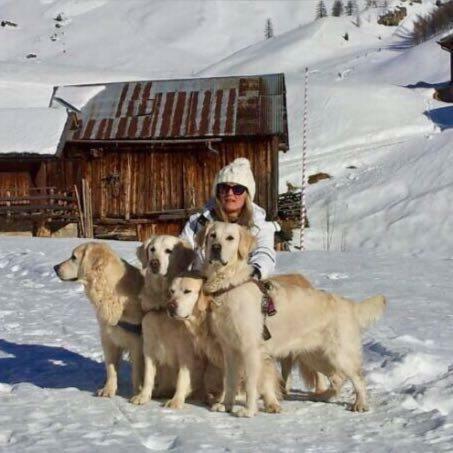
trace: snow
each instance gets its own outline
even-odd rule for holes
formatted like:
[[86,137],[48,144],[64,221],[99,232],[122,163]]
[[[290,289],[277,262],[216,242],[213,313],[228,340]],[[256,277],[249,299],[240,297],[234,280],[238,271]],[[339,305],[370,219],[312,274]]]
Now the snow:
[[[344,403],[352,398],[352,388],[348,385],[338,399],[330,403],[311,402],[305,399],[302,385],[294,372],[295,380],[290,398],[283,402],[283,413],[278,415],[261,413],[251,420],[243,420],[226,414],[209,412],[207,408],[189,403],[181,412],[162,408],[159,400],[139,408],[129,403],[130,389],[127,366],[123,367],[119,395],[110,400],[94,397],[93,392],[103,381],[104,369],[97,325],[93,311],[79,284],[60,282],[51,267],[69,256],[72,249],[82,239],[0,238],[0,318],[2,325],[0,344],[0,448],[4,451],[25,452],[57,450],[72,451],[123,451],[128,448],[144,451],[174,450],[179,451],[391,451],[395,450],[417,452],[450,450],[453,439],[453,363],[451,358],[452,328],[450,260],[368,252],[298,252],[278,254],[277,272],[302,271],[318,287],[337,292],[359,301],[373,294],[384,293],[389,301],[388,309],[381,320],[364,334],[364,368],[370,394],[371,411],[357,415],[346,410]],[[125,258],[137,265],[134,243],[121,243],[111,241],[111,245]]]
[[[372,410],[365,414],[350,414],[342,405],[351,395],[350,388],[332,405],[305,401],[299,379],[281,415],[260,414],[253,420],[240,420],[190,404],[181,413],[165,409],[155,402],[143,408],[130,405],[127,367],[123,368],[120,395],[109,401],[92,396],[105,376],[95,316],[78,284],[64,284],[55,277],[51,266],[65,258],[78,240],[0,238],[0,451],[124,451],[127,447],[143,451],[227,451],[451,451],[453,440],[453,392],[451,270],[453,255],[453,221],[450,213],[453,202],[453,166],[451,150],[453,118],[451,106],[432,99],[435,88],[450,80],[449,56],[437,43],[444,33],[414,47],[408,42],[415,18],[435,8],[432,0],[422,4],[392,1],[390,7],[405,6],[409,16],[397,27],[379,26],[375,20],[385,9],[368,9],[360,1],[360,28],[354,16],[313,21],[317,0],[289,1],[153,0],[0,0],[0,19],[16,22],[19,27],[0,27],[0,151],[55,153],[66,116],[65,108],[50,102],[54,85],[95,84],[82,91],[64,87],[65,96],[79,109],[106,83],[115,81],[218,76],[285,72],[291,150],[280,156],[280,191],[286,190],[286,182],[300,185],[305,67],[309,67],[307,159],[308,175],[324,171],[332,177],[307,187],[307,204],[310,227],[305,234],[306,252],[279,253],[277,272],[302,271],[318,286],[358,300],[380,292],[389,299],[389,308],[381,321],[364,334],[365,373],[371,395]],[[122,255],[136,264],[133,243],[111,243]],[[265,19],[271,17],[276,37],[263,40]]]
[[[0,153],[17,153],[56,154],[67,118],[66,111],[47,108],[8,108],[6,109],[0,109],[0,137],[4,137],[0,142]],[[26,135],[23,131],[27,131]]]

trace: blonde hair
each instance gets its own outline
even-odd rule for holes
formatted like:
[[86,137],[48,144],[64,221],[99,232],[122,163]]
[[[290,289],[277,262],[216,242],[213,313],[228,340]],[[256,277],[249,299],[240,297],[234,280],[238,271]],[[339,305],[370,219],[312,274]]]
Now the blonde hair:
[[[236,221],[240,225],[244,226],[250,229],[254,226],[253,211],[253,204],[250,197],[248,190],[245,194],[245,202],[243,207]],[[228,215],[224,210],[222,206],[222,203],[218,195],[216,195],[215,200],[215,215],[218,220],[229,223],[231,220]]]

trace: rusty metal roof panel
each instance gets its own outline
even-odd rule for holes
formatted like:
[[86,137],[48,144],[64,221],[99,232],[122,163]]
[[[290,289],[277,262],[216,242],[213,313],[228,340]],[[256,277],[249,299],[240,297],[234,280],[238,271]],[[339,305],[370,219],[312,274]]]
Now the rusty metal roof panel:
[[279,135],[287,143],[287,126],[285,82],[283,73],[268,75],[175,80],[141,81],[113,83],[98,85],[62,86],[55,88],[52,105],[59,102],[65,106],[73,106],[79,113],[79,127],[69,133],[68,140],[119,140],[174,139],[267,135]]

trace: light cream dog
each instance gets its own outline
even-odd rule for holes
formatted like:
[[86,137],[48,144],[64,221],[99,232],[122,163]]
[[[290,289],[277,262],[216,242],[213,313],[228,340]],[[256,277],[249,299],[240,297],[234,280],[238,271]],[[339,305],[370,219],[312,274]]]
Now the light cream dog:
[[[200,276],[194,273],[186,273],[174,279],[170,287],[168,308],[170,316],[183,321],[193,336],[192,339],[198,352],[206,357],[212,370],[206,373],[207,377],[204,383],[208,393],[212,394],[213,410],[223,410],[224,388],[223,379],[225,367],[224,358],[220,344],[212,334],[208,313],[211,309],[210,304],[211,300],[204,295],[202,290],[203,280]],[[258,385],[259,393],[263,396],[265,411],[274,413],[282,411],[279,402],[282,396],[280,377],[276,367],[275,361],[266,354],[262,354],[261,361],[261,370]]]
[[90,242],[80,245],[74,249],[70,258],[54,267],[59,278],[64,281],[77,281],[83,284],[85,293],[95,309],[100,330],[101,342],[104,354],[107,377],[104,387],[98,390],[98,396],[111,397],[117,393],[117,371],[123,350],[129,353],[132,367],[132,379],[134,395],[139,389],[141,384],[143,370],[142,339],[139,330],[143,316],[140,304],[139,294],[143,286],[143,278],[139,270],[120,258],[108,245],[102,243]]
[[[273,338],[263,342],[262,333],[264,320],[261,311],[262,294],[256,285],[249,281],[251,270],[246,260],[254,244],[254,238],[246,229],[236,224],[213,222],[199,238],[205,247],[206,261],[204,272],[208,277],[203,290],[214,299],[216,307],[211,311],[212,329],[224,352],[227,363],[225,409],[232,412],[236,392],[239,364],[242,363],[245,370],[246,407],[241,409],[237,415],[251,417],[257,412],[257,392],[260,369],[260,358],[263,351],[277,358],[292,355],[299,357],[311,370],[321,372],[329,378],[331,387],[321,396],[326,399],[338,394],[346,378],[352,381],[357,396],[351,410],[362,411],[367,409],[366,385],[362,375],[361,331],[381,316],[385,309],[386,303],[384,297],[378,296],[358,304],[336,295],[313,289],[304,289],[297,285],[282,285],[274,282],[271,293],[277,310],[277,315],[267,318],[266,324]],[[215,294],[224,289],[229,289],[219,296]]]
[[140,392],[131,399],[132,404],[146,404],[153,396],[165,396],[170,393],[174,396],[166,403],[167,407],[178,409],[182,408],[187,397],[201,387],[202,377],[204,366],[203,360],[197,355],[190,335],[185,325],[169,318],[166,312],[169,284],[175,276],[189,267],[195,257],[195,253],[189,244],[176,237],[167,235],[151,237],[137,249],[137,255],[142,263],[145,281],[141,296],[142,309],[146,312],[142,322],[143,330],[144,356],[145,368],[143,386]]

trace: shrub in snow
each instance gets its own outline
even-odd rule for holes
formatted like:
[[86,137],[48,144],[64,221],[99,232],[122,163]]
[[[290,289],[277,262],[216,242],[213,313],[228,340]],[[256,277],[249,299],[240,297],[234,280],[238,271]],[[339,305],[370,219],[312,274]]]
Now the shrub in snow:
[[13,22],[6,20],[2,20],[0,24],[3,27],[9,26],[12,27],[17,27],[17,24]]

